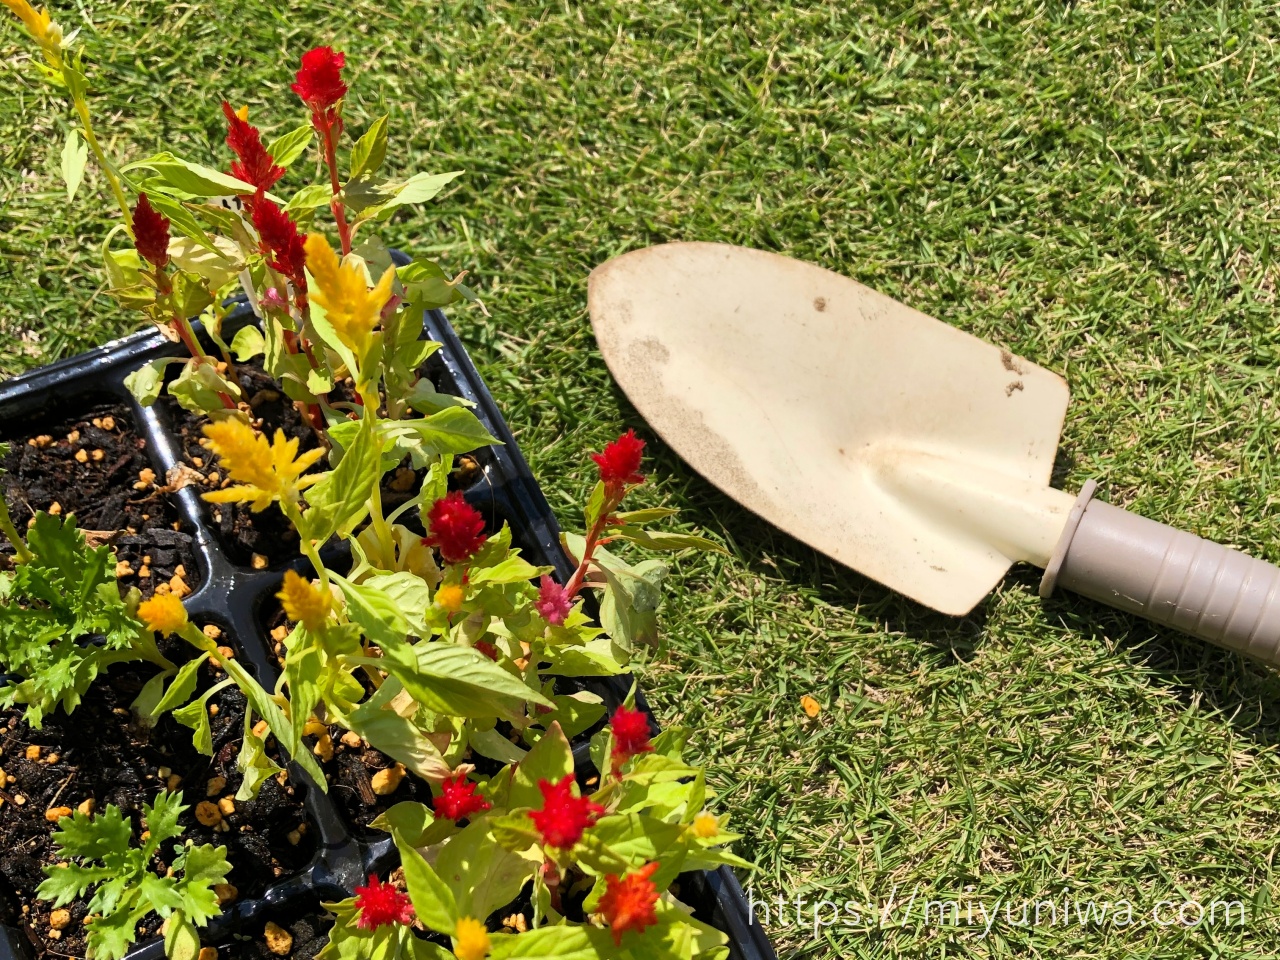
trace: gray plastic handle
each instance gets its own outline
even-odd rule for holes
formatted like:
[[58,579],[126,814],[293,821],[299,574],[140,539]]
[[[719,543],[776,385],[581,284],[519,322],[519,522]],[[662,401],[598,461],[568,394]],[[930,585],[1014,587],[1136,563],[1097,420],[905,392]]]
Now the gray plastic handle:
[[1041,584],[1040,595],[1049,596],[1056,585],[1280,667],[1280,568],[1204,539],[1091,498],[1096,485],[1091,481],[1082,491]]

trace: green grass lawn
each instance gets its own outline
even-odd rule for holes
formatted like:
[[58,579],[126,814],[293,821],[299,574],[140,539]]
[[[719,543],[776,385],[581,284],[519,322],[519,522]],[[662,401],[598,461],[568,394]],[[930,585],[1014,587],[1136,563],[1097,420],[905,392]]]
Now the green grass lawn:
[[[83,26],[93,57],[98,109],[115,152],[140,157],[167,141],[182,155],[227,163],[218,100],[250,103],[255,120],[280,132],[299,122],[289,68],[309,45],[332,42],[349,52],[353,130],[389,109],[397,168],[468,171],[438,203],[389,227],[388,241],[469,271],[493,316],[463,309],[453,316],[560,516],[574,526],[592,474],[584,455],[637,419],[599,359],[585,312],[585,276],[597,262],[637,246],[677,239],[722,240],[781,252],[838,270],[1066,376],[1075,394],[1063,439],[1059,483],[1070,489],[1098,477],[1111,501],[1277,561],[1277,270],[1273,250],[1280,129],[1280,15],[1272,5],[1127,3],[852,4],[604,2],[573,4],[253,1],[202,3],[86,1],[57,5],[66,27]],[[743,512],[653,441],[652,478],[636,500],[681,507],[683,520],[730,545],[731,556],[678,560],[663,644],[643,674],[661,720],[690,724],[762,895],[896,904],[886,921],[818,931],[772,922],[779,953],[797,957],[1271,957],[1280,931],[1274,916],[1280,800],[1280,682],[1258,666],[1072,596],[1038,600],[1036,571],[1018,569],[967,619],[937,616],[826,560]],[[57,170],[66,114],[26,72],[17,30],[4,28],[0,125],[0,368],[9,373],[86,348],[136,324],[101,294],[97,249],[113,208],[98,177],[68,210]],[[1011,901],[1062,898],[1132,902],[1133,925],[1041,925],[924,923],[921,899]],[[1159,925],[1150,915],[1158,901],[1244,901],[1245,924]],[[809,720],[799,702],[808,693],[825,709]]]

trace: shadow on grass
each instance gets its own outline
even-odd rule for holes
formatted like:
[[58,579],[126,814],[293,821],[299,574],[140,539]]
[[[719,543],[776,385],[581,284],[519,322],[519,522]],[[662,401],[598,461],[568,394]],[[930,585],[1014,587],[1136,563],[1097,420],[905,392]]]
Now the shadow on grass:
[[[648,451],[670,481],[677,483],[688,506],[683,516],[697,527],[722,529],[747,567],[761,576],[784,576],[800,593],[812,594],[828,605],[853,610],[878,621],[886,632],[907,634],[959,663],[972,661],[983,641],[988,618],[989,597],[963,617],[949,617],[911,600],[829,558],[752,513],[703,478],[657,437],[649,441]],[[1114,645],[1125,653],[1136,669],[1142,669],[1173,692],[1181,703],[1219,713],[1241,735],[1263,746],[1280,742],[1280,674],[1247,657],[1074,594],[1061,592],[1041,602],[1043,622],[1063,627],[1083,645]],[[1016,564],[1004,582],[1035,594],[1042,571]],[[630,422],[645,422],[620,391],[616,399]],[[1055,476],[1064,473],[1073,458],[1060,451]],[[902,663],[903,670],[916,669],[914,664]]]

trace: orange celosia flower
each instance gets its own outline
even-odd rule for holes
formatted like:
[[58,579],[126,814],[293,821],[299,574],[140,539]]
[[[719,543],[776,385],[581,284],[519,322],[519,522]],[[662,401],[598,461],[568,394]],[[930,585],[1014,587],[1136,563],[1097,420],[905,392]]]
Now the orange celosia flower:
[[310,301],[322,308],[340,340],[359,358],[368,350],[374,327],[380,322],[382,310],[391,298],[395,267],[387,269],[372,290],[368,287],[364,272],[353,262],[342,263],[324,235],[313,233],[308,235],[305,243],[306,261],[314,283]]
[[699,839],[709,839],[716,836],[720,831],[719,821],[717,817],[709,812],[703,811],[696,815],[693,821],[693,832]]
[[491,943],[487,930],[482,922],[471,917],[462,917],[457,924],[454,935],[454,954],[457,960],[484,960],[490,951]]
[[621,946],[623,933],[629,929],[641,933],[647,927],[657,923],[655,906],[659,895],[656,885],[650,879],[660,866],[656,860],[622,878],[611,874],[606,876],[606,891],[599,901],[598,909],[608,922],[616,945]]
[[318,475],[305,477],[301,474],[324,455],[323,449],[319,448],[298,455],[298,438],[286,439],[282,430],[277,430],[271,443],[239,419],[229,418],[205,426],[203,432],[210,441],[211,448],[221,459],[222,466],[229,477],[241,485],[203,494],[205,500],[218,503],[249,502],[254,512],[260,512],[276,500],[295,504],[301,491],[319,479]]
[[139,618],[147,628],[166,636],[179,630],[188,622],[187,612],[180,599],[170,594],[157,594],[139,605],[137,612]]
[[289,570],[285,574],[281,590],[276,595],[281,601],[286,615],[292,620],[303,623],[306,628],[313,631],[319,630],[325,624],[331,611],[333,598],[332,593],[302,577],[293,570]]
[[461,608],[465,598],[465,589],[462,585],[453,583],[445,583],[438,588],[435,598],[435,603],[450,616],[457,614]]

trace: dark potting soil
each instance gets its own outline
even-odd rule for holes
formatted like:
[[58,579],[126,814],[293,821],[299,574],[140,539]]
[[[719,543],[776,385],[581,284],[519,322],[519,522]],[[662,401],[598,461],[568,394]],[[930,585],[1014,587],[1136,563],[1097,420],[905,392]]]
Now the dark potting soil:
[[[232,561],[246,567],[263,564],[254,557],[265,558],[267,565],[291,560],[299,554],[298,534],[276,504],[259,513],[252,513],[247,504],[206,504],[215,533]],[[287,438],[299,440],[299,454],[319,445],[316,435],[275,381],[258,364],[244,363],[236,368],[244,398],[251,408],[254,423],[270,442],[281,429]],[[204,489],[215,489],[227,481],[216,456],[202,444],[202,427],[210,421],[184,409],[166,393],[158,401],[180,446],[188,465],[201,476]],[[322,462],[312,469],[325,469]]]
[[199,574],[191,533],[184,528],[176,502],[162,489],[166,481],[152,472],[144,438],[136,431],[127,407],[118,403],[98,401],[76,416],[54,416],[26,425],[21,432],[9,432],[1,438],[12,445],[0,475],[0,489],[16,525],[22,530],[38,510],[73,515],[91,544],[107,543],[127,566],[118,567],[121,588],[138,587],[145,597],[177,574],[188,590],[197,589]]
[[288,911],[262,921],[262,926],[252,931],[242,931],[228,940],[217,944],[218,960],[280,960],[280,955],[271,952],[267,944],[266,923],[271,922],[286,931],[293,940],[287,955],[290,960],[310,960],[325,946],[334,918],[321,908],[317,907],[304,912]]
[[[60,861],[45,811],[60,807],[75,809],[89,799],[99,813],[112,803],[133,821],[135,843],[141,829],[141,807],[165,787],[182,791],[189,810],[182,815],[183,840],[226,846],[231,869],[228,879],[238,898],[259,896],[271,884],[306,865],[314,850],[314,830],[308,825],[299,790],[274,778],[265,781],[256,800],[242,803],[232,800],[223,816],[226,829],[201,824],[194,815],[197,802],[232,798],[242,779],[235,766],[243,728],[245,699],[233,686],[210,699],[214,757],[203,756],[194,749],[190,730],[167,715],[150,731],[138,723],[128,707],[156,668],[147,664],[116,665],[93,684],[72,716],[59,711],[45,718],[42,730],[31,729],[18,709],[0,712],[0,761],[7,776],[0,803],[0,888],[21,906],[23,929],[39,957],[84,956],[87,897],[68,905],[72,920],[59,937],[49,938],[51,903],[34,898],[46,866]],[[198,693],[224,677],[206,663],[200,670]],[[177,663],[190,653],[185,644],[168,640],[163,651]],[[157,856],[157,871],[172,858],[172,844],[165,844]],[[146,936],[158,929],[159,919],[151,916],[143,927]]]

